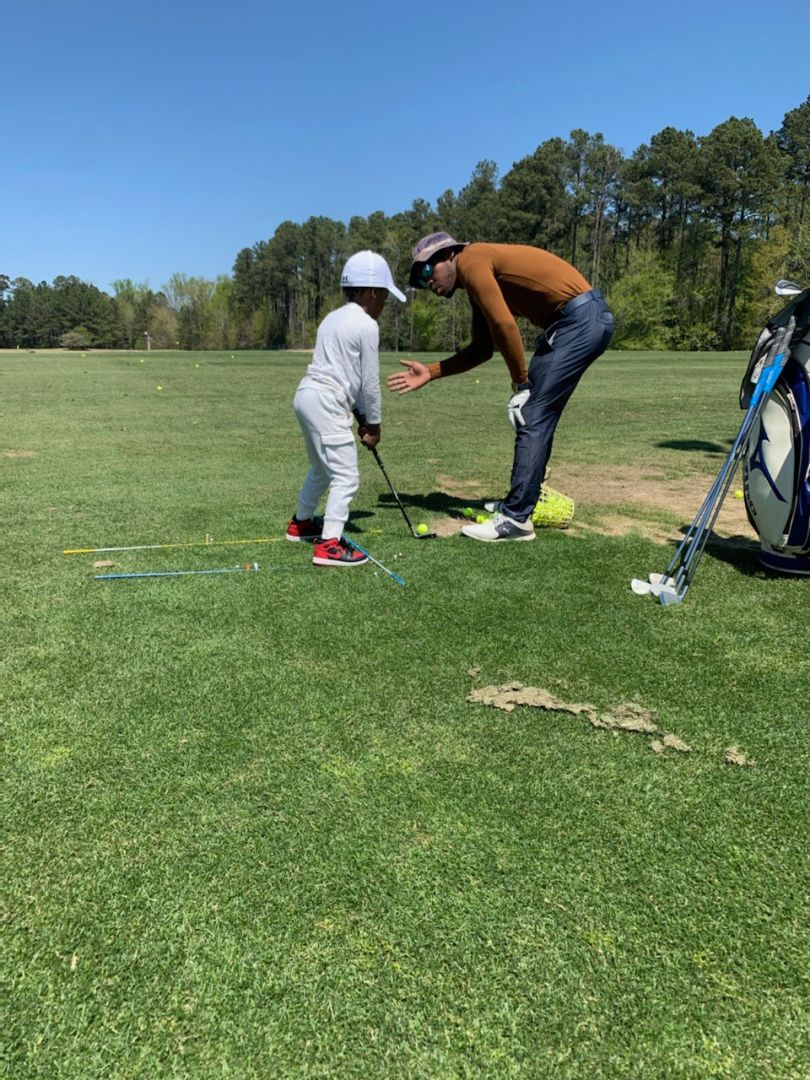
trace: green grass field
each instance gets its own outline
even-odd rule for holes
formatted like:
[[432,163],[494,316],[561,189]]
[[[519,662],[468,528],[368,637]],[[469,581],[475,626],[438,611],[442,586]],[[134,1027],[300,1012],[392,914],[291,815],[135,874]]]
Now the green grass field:
[[[425,543],[411,540],[370,455],[363,456],[351,533],[408,583],[403,589],[371,565],[347,572],[311,568],[308,547],[281,542],[66,557],[63,548],[281,537],[306,468],[290,399],[308,358],[299,354],[16,354],[0,353],[0,467],[4,506],[0,701],[5,732],[2,1075],[21,1078],[304,1077],[804,1078],[810,1076],[808,583],[764,577],[751,538],[709,546],[684,606],[666,609],[629,591],[630,577],[665,568],[676,536],[697,508],[738,426],[742,355],[608,354],[584,378],[557,432],[552,483],[576,486],[575,528],[541,533],[534,544],[479,545],[456,534]],[[401,398],[385,394],[381,457],[417,520],[449,532],[465,505],[504,493],[511,461],[505,368],[497,358],[476,371]],[[650,735],[596,728],[584,716],[521,706],[510,712],[467,701],[472,690],[516,681],[605,713],[632,702],[692,748],[653,753]],[[113,560],[112,572],[223,567],[258,559],[261,573],[95,583],[93,561]],[[652,497],[630,500],[636,474]],[[754,764],[724,764],[730,746]]]

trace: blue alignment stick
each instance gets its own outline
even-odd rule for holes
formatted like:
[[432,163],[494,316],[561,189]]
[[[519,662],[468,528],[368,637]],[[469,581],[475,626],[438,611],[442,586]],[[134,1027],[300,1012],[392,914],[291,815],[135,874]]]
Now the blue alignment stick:
[[386,567],[355,541],[347,536],[345,536],[346,541],[355,549],[362,553],[400,585],[404,586],[406,583],[401,577]]

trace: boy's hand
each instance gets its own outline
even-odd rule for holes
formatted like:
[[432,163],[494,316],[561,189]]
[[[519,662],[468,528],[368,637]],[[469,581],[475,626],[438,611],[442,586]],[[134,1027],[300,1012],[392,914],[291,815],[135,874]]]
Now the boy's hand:
[[380,442],[381,436],[381,428],[379,424],[364,424],[359,429],[359,435],[362,443],[368,448],[375,447]]
[[407,368],[407,372],[396,372],[388,377],[387,383],[389,390],[402,394],[416,390],[430,381],[430,373],[427,366],[417,361],[411,360],[400,360],[400,364]]
[[[359,413],[355,408],[353,413],[358,426],[357,431],[358,437],[363,444],[368,447],[375,446],[380,438],[380,432],[379,425],[368,425],[364,414]],[[372,442],[367,441],[372,434],[376,431],[376,441]]]

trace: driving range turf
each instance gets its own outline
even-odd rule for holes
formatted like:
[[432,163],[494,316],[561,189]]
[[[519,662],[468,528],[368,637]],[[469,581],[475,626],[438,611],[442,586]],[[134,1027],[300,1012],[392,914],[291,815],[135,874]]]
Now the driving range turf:
[[[640,476],[657,491],[688,487],[687,515],[657,504],[617,507],[593,485],[568,532],[544,530],[533,544],[480,544],[458,536],[413,541],[371,457],[361,450],[361,482],[349,532],[407,583],[403,588],[375,567],[314,570],[308,545],[277,542],[66,556],[65,548],[283,537],[306,466],[290,399],[309,357],[290,353],[0,353],[0,468],[5,508],[2,553],[4,788],[2,1070],[11,1077],[782,1077],[810,1076],[808,705],[808,583],[763,576],[752,540],[710,544],[684,605],[669,609],[629,591],[630,578],[665,569],[676,537],[697,508],[741,421],[737,398],[743,354],[608,354],[589,371],[568,407],[555,442],[554,469]],[[511,462],[507,375],[500,359],[402,398],[384,394],[382,457],[415,522],[447,530],[466,506],[503,494]],[[517,681],[605,714],[631,702],[692,749],[654,752],[650,735],[594,727],[586,715],[521,706],[509,712],[466,700],[473,690]],[[96,583],[94,573],[227,567],[258,560],[260,573]],[[606,524],[617,510],[639,526],[616,536]],[[731,746],[747,764],[724,763]]]

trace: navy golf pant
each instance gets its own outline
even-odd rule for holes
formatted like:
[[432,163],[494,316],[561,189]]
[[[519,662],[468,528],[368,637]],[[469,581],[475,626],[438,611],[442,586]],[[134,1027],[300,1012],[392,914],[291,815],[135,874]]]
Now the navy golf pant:
[[530,396],[522,410],[524,422],[516,434],[510,490],[502,505],[502,511],[520,522],[529,518],[537,502],[552,447],[554,433],[565,405],[585,371],[607,348],[613,332],[613,317],[601,295],[580,304],[569,315],[564,314],[537,339],[537,347],[529,368]]

